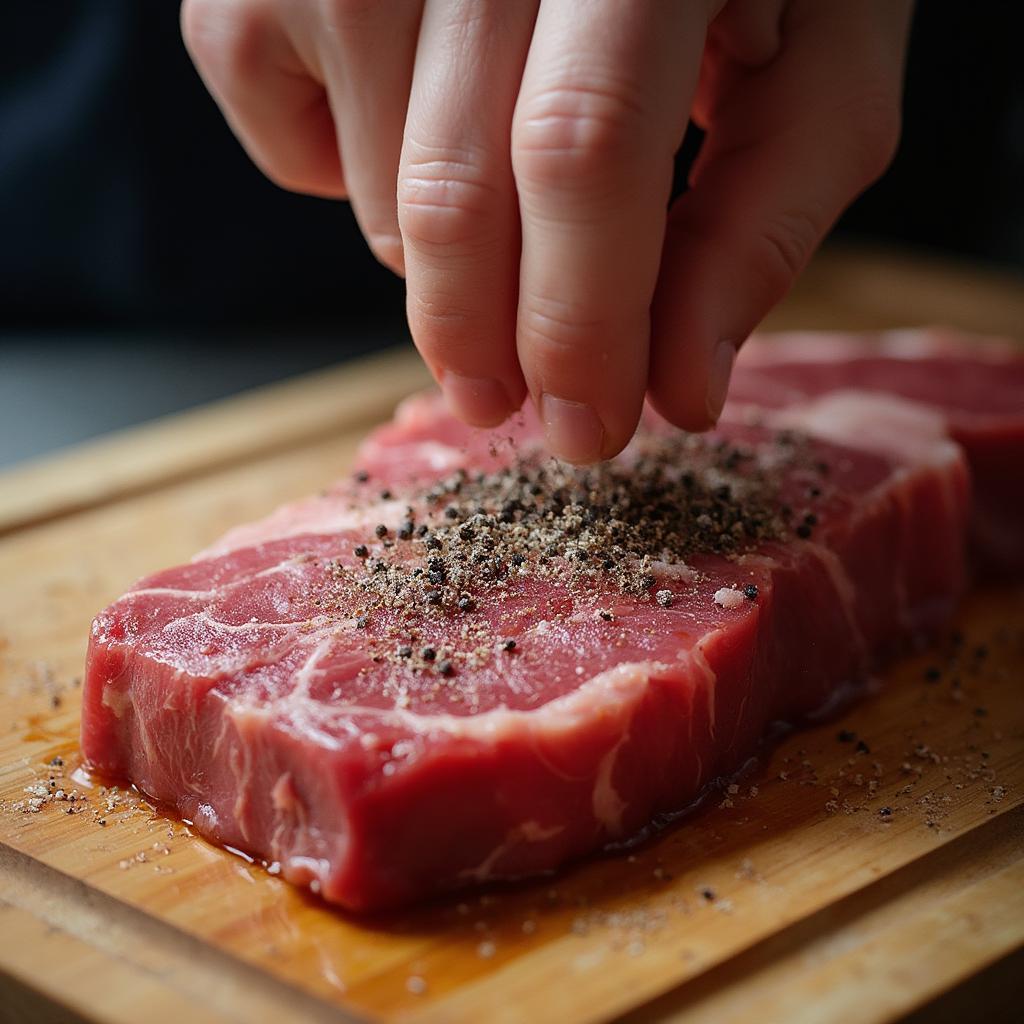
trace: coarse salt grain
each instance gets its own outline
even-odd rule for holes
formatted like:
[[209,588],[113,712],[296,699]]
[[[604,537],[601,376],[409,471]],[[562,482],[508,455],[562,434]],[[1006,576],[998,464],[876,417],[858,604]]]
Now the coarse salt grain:
[[725,587],[716,591],[713,598],[715,603],[728,610],[732,610],[744,604],[745,599],[743,593],[738,589],[731,587]]

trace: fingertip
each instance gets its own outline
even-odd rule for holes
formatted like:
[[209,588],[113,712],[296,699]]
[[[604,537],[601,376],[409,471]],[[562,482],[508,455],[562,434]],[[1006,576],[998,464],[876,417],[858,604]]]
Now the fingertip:
[[680,401],[679,396],[667,388],[653,388],[648,396],[648,404],[660,417],[673,426],[691,433],[701,433],[711,429],[716,425],[708,417],[706,410],[700,406]]
[[677,346],[673,346],[674,359],[669,372],[653,375],[649,387],[648,400],[656,412],[669,422],[681,429],[696,433],[710,430],[716,426],[722,414],[728,396],[729,386],[739,346],[738,342],[731,339],[722,339],[712,345],[709,350],[682,350]]
[[726,340],[720,347],[719,304],[720,276],[712,270],[711,260],[694,258],[692,236],[670,232],[667,238],[662,273],[652,309],[652,333],[650,367],[648,381],[648,400],[657,413],[674,426],[693,432],[706,431],[715,425],[724,405],[736,347]]
[[586,402],[564,398],[545,392],[537,404],[548,450],[555,457],[578,466],[592,465],[615,457],[626,447],[632,438],[639,420],[642,402],[632,417],[621,415],[620,411],[602,412]]
[[472,426],[484,428],[495,427],[505,421],[518,406],[511,400],[508,392],[501,382],[493,378],[466,376],[446,369],[440,376],[440,385],[449,409],[459,419]]
[[686,311],[662,306],[652,346],[651,371],[648,386],[648,400],[657,413],[673,425],[691,432],[703,432],[713,428],[717,423],[725,406],[734,364],[742,339],[720,337],[713,327],[701,329],[692,322],[687,323],[685,312],[693,312],[689,306]]
[[737,344],[732,339],[724,339],[716,343],[707,366],[707,382],[705,390],[705,409],[709,425],[713,427],[718,421],[724,407],[737,351]]
[[541,396],[539,407],[547,445],[553,456],[577,465],[593,464],[601,460],[605,444],[605,432],[603,423],[594,408],[585,402],[569,400],[546,393]]

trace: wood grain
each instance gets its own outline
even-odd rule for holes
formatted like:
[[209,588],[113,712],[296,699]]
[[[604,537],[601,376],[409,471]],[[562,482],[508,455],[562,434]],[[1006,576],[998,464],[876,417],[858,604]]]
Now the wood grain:
[[[797,1021],[831,1019],[855,1022],[888,1019],[932,998],[987,966],[1004,952],[1003,942],[991,942],[992,934],[1008,929],[1015,933],[1024,912],[1024,864],[1020,858],[1024,838],[1024,815],[1019,807],[921,858],[868,889],[831,905],[791,928],[781,931],[734,960],[628,1016],[629,1024],[658,1020],[727,1023],[756,1019]],[[869,977],[873,983],[854,1000],[850,996]],[[737,976],[743,976],[744,985],[731,984]]]
[[[539,883],[474,892],[392,916],[361,920],[332,910],[229,852],[214,849],[134,796],[77,774],[78,678],[90,616],[141,574],[188,557],[227,527],[312,490],[344,471],[365,428],[423,376],[413,361],[394,356],[227,403],[149,428],[0,480],[0,753],[0,1020],[181,1021],[345,1020],[464,1021],[749,1020],[890,1021],[928,1002],[1024,945],[1024,588],[974,593],[956,625],[963,634],[892,668],[880,689],[835,720],[792,734],[695,813],[633,850],[591,859]],[[841,319],[845,300],[822,285],[779,314],[781,327],[808,326],[825,306]],[[843,275],[823,263],[818,279],[869,297],[876,274],[857,256]],[[963,308],[994,304],[999,288],[967,278]],[[873,315],[908,323],[876,297],[842,325],[865,326]],[[870,751],[838,739],[840,729],[855,732]],[[925,679],[929,665],[943,669],[937,683]],[[50,799],[57,788],[77,799]]]

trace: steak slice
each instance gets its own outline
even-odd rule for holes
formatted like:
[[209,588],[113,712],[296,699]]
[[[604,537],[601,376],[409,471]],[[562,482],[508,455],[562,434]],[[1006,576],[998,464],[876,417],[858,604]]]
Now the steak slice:
[[977,339],[946,329],[888,331],[877,335],[823,335],[817,332],[759,337],[743,349],[729,397],[732,410],[740,404],[778,407],[794,405],[823,394],[849,389],[895,394],[942,412],[950,436],[965,450],[972,478],[971,551],[976,570],[988,576],[1012,576],[1024,572],[1024,413],[1024,355],[1020,347],[1001,339]]
[[968,484],[964,460],[937,413],[882,395],[852,403],[842,394],[796,409],[735,417],[707,436],[682,435],[651,421],[615,463],[587,471],[568,470],[540,456],[537,423],[528,412],[502,437],[472,433],[449,417],[436,397],[415,397],[363,445],[357,478],[231,532],[190,563],[146,578],[95,618],[84,685],[82,746],[97,770],[126,779],[193,822],[204,836],[278,863],[283,876],[355,911],[394,906],[467,883],[532,875],[639,831],[657,814],[687,807],[711,781],[742,766],[774,720],[799,718],[833,701],[883,658],[942,623],[963,591]]

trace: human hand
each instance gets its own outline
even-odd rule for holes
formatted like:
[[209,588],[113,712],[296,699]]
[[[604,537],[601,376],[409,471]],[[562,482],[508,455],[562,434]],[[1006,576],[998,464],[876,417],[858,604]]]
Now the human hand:
[[[842,209],[886,168],[898,140],[902,68],[912,2],[903,0],[184,0],[183,35],[201,74],[248,153],[272,180],[293,191],[348,199],[376,257],[407,279],[407,311],[414,340],[456,414],[474,425],[496,425],[520,405],[528,390],[539,409],[552,452],[577,463],[616,455],[635,430],[645,394],[665,417],[688,430],[708,428],[721,411],[735,351],[793,281]],[[690,115],[708,133],[685,194],[668,209],[674,157]]]

